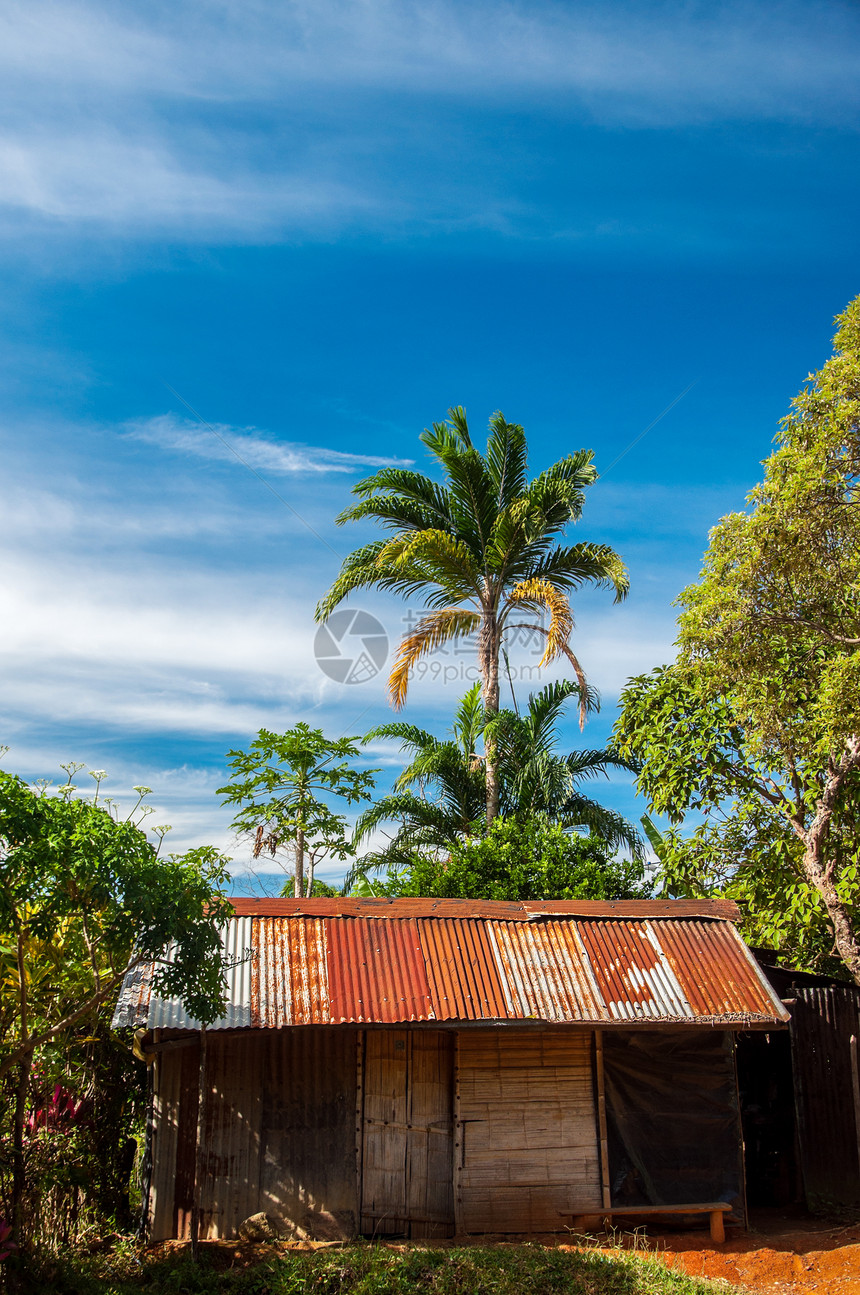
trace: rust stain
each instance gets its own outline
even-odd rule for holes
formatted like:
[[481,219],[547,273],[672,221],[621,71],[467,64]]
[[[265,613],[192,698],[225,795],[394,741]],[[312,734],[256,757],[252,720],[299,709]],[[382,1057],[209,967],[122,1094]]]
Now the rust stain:
[[473,920],[419,920],[418,925],[419,937],[424,958],[434,1014],[438,1020],[483,1020],[508,1019],[510,1012],[485,923]]
[[417,924],[412,918],[390,923],[371,918],[360,920],[345,918],[325,922],[331,1021],[388,1023],[434,1019],[424,959],[419,941]]

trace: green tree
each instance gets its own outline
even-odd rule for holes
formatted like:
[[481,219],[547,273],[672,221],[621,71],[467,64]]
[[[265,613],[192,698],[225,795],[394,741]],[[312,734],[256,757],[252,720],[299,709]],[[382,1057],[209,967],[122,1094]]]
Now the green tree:
[[[347,858],[352,848],[346,834],[346,816],[336,812],[322,796],[353,804],[369,798],[376,770],[355,770],[349,762],[361,754],[354,738],[329,739],[303,722],[281,735],[263,728],[247,752],[235,750],[228,753],[232,781],[217,791],[226,804],[241,806],[232,823],[236,830],[253,836],[255,857],[267,851],[273,858],[281,848],[289,851],[293,861],[293,893],[298,898],[312,892],[315,868],[324,857]],[[309,864],[306,888],[305,861]]]
[[[586,677],[570,646],[573,618],[568,594],[586,583],[612,587],[617,601],[627,595],[628,581],[623,561],[609,547],[586,542],[564,547],[557,540],[581,516],[585,488],[597,478],[590,451],[581,450],[564,458],[529,481],[525,432],[496,412],[490,420],[486,453],[482,455],[472,442],[463,408],[449,410],[449,420],[425,431],[420,438],[445,476],[444,485],[417,471],[385,467],[352,488],[359,500],[338,517],[339,524],[371,518],[393,533],[390,538],[368,543],[347,557],[337,579],[316,609],[317,620],[324,620],[348,595],[361,588],[378,588],[421,598],[430,610],[402,640],[389,683],[393,704],[399,709],[405,701],[410,672],[422,656],[446,642],[477,634],[483,705],[489,715],[500,709],[499,662],[505,633],[526,627],[546,639],[542,666],[566,656],[580,684],[585,720]],[[487,824],[499,810],[500,789],[492,740],[485,753]],[[548,612],[548,628],[538,621]]]
[[[716,696],[679,664],[631,680],[621,699],[621,713],[614,737],[623,748],[643,761],[638,783],[654,811],[666,815],[673,826],[661,834],[646,817],[645,832],[660,861],[661,892],[672,897],[724,896],[735,900],[742,909],[741,931],[748,942],[778,949],[782,960],[801,969],[831,974],[844,973],[844,963],[833,955],[833,930],[819,892],[810,883],[803,868],[803,846],[774,797],[782,774],[755,760],[725,696]],[[847,903],[854,908],[854,879],[850,873],[839,882]],[[682,826],[689,815],[695,824],[692,832]],[[852,830],[844,820],[840,830]]]
[[395,877],[388,893],[410,896],[426,896],[513,901],[553,899],[558,900],[584,899],[603,900],[648,897],[651,892],[642,861],[620,861],[614,858],[603,839],[567,832],[559,825],[539,816],[526,821],[498,816],[485,836],[457,840],[447,858],[419,855]]
[[[623,752],[643,763],[640,785],[653,804],[679,822],[687,810],[697,810],[712,821],[723,806],[737,805],[751,828],[763,824],[765,855],[772,858],[775,842],[799,887],[798,902],[825,915],[837,953],[854,979],[860,984],[857,869],[860,861],[860,613],[860,297],[838,319],[834,356],[807,382],[781,426],[776,450],[765,463],[765,480],[750,493],[748,511],[727,516],[713,532],[700,581],[681,594],[679,658],[671,670],[634,682],[626,695],[615,739]],[[784,896],[772,895],[773,912],[778,912]]]
[[377,801],[358,819],[354,840],[356,846],[383,823],[394,819],[400,826],[388,845],[361,860],[361,868],[410,864],[414,851],[449,852],[462,837],[480,835],[485,829],[485,761],[480,751],[490,735],[497,752],[500,814],[524,822],[539,815],[567,830],[585,827],[613,848],[629,848],[638,856],[642,846],[636,830],[621,816],[582,793],[580,783],[607,774],[611,768],[635,768],[611,750],[582,750],[559,755],[557,727],[565,702],[579,695],[579,685],[572,681],[556,681],[530,697],[523,717],[504,709],[487,718],[477,683],[458,704],[451,737],[441,741],[432,734],[413,725],[395,723],[379,726],[364,739],[395,738],[413,758],[396,780],[392,794]]
[[155,989],[161,994],[179,996],[191,1015],[209,1023],[222,1012],[226,984],[217,921],[228,908],[220,893],[227,874],[222,857],[208,847],[162,858],[134,818],[148,789],[138,787],[139,801],[131,816],[121,820],[109,803],[98,804],[98,787],[105,775],[97,774],[95,799],[78,798],[71,780],[54,795],[45,784],[33,790],[20,778],[0,770],[0,1016],[4,1027],[0,1043],[0,1084],[13,1079],[13,1214],[20,1235],[22,1197],[25,1185],[24,1124],[27,1093],[34,1058],[45,1049],[91,1027],[102,1007],[114,998],[126,974],[144,962],[156,961]]

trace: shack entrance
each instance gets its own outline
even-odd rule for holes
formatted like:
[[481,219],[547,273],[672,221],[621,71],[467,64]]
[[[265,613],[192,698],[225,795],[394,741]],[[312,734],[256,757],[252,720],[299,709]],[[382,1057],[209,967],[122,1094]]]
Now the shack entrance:
[[390,1028],[366,1031],[361,1062],[358,1104],[361,1135],[361,1232],[366,1235],[395,1235],[416,1238],[454,1235],[453,1180],[453,1085],[454,1041],[452,1032]]

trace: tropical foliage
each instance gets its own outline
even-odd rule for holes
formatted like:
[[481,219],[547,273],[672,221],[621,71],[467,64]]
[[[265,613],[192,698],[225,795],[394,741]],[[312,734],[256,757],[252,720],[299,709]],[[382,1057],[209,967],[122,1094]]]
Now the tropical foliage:
[[486,835],[457,840],[446,858],[416,855],[409,866],[392,876],[387,893],[395,895],[497,900],[610,900],[648,897],[652,891],[641,860],[623,861],[613,857],[603,838],[566,832],[559,823],[550,822],[540,814],[525,820],[497,816]]
[[525,823],[537,815],[565,830],[587,827],[611,847],[630,849],[637,856],[641,850],[640,838],[631,823],[581,792],[580,783],[608,774],[611,768],[631,769],[631,765],[612,750],[581,750],[559,755],[557,726],[566,701],[579,696],[579,684],[559,680],[530,697],[524,716],[505,709],[487,717],[477,684],[459,703],[450,737],[441,741],[428,731],[403,723],[391,723],[374,728],[364,740],[397,739],[412,758],[395,782],[393,793],[376,801],[358,820],[354,840],[358,847],[374,830],[391,821],[399,823],[395,834],[384,847],[362,857],[361,868],[409,865],[417,851],[433,857],[453,849],[464,837],[481,835],[485,829],[485,760],[480,753],[490,735],[497,751],[500,815]]
[[[79,766],[69,766],[69,781],[54,795],[45,785],[33,789],[18,777],[0,771],[0,1077],[6,1099],[0,1129],[13,1166],[9,1205],[18,1243],[22,1242],[22,1204],[27,1183],[27,1109],[32,1097],[57,1084],[58,1057],[98,1031],[101,1012],[111,1008],[125,974],[143,961],[156,961],[156,984],[161,993],[178,996],[192,1015],[205,1022],[213,1020],[222,1010],[225,986],[220,939],[215,925],[223,906],[219,891],[225,878],[224,859],[209,847],[163,858],[134,818],[148,790],[140,787],[138,804],[130,817],[120,818],[111,802],[98,802],[103,774],[97,774],[94,798],[78,798],[70,777]],[[163,957],[168,944],[174,946],[170,962]]]
[[784,930],[787,911],[820,931],[823,919],[833,950],[856,981],[860,983],[860,537],[860,297],[839,318],[835,355],[807,382],[781,426],[777,449],[765,464],[765,479],[749,496],[749,511],[728,516],[713,532],[700,582],[682,593],[678,660],[670,669],[633,682],[625,695],[615,741],[625,754],[643,764],[638,783],[655,809],[665,811],[677,825],[689,810],[705,816],[707,827],[698,833],[696,861],[701,872],[704,853],[716,869],[727,841],[742,832],[748,838],[738,874],[767,906],[765,929]]
[[[476,635],[484,709],[491,714],[500,709],[499,664],[505,634],[525,626],[545,639],[542,666],[565,657],[579,680],[583,721],[588,697],[585,674],[569,643],[574,624],[569,594],[586,583],[611,587],[618,601],[626,595],[628,582],[624,563],[608,546],[586,543],[565,546],[558,541],[567,527],[581,517],[585,488],[597,478],[590,450],[572,453],[529,481],[526,437],[522,427],[493,414],[484,455],[473,445],[463,408],[450,409],[448,422],[436,423],[420,437],[444,475],[444,484],[416,471],[391,467],[383,468],[352,488],[360,500],[340,514],[339,523],[372,519],[391,532],[390,538],[373,541],[353,552],[345,561],[338,578],[317,607],[317,620],[323,620],[346,598],[359,589],[378,588],[422,600],[428,611],[403,639],[389,680],[391,699],[398,709],[405,701],[410,673],[421,657],[449,641]],[[486,820],[488,824],[499,811],[500,790],[492,738],[485,753]]]

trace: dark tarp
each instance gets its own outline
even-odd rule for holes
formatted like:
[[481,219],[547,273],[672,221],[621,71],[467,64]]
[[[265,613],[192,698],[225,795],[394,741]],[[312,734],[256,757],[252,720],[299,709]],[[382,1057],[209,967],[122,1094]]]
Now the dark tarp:
[[676,1205],[724,1201],[732,1205],[732,1218],[744,1222],[743,1155],[732,1036],[726,1031],[625,1031],[604,1031],[603,1048],[612,1206],[655,1204]]

